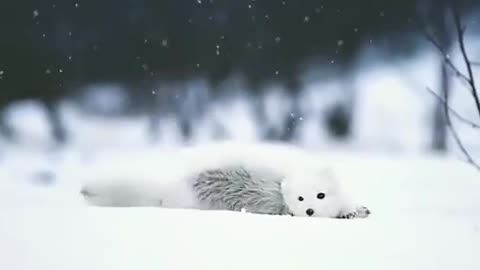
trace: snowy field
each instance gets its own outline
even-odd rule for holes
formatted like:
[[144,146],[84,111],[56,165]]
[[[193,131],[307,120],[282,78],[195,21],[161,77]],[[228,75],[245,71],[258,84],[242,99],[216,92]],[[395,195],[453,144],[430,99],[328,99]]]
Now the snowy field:
[[[379,55],[372,65],[372,56],[367,54],[351,84],[357,92],[352,139],[339,146],[318,125],[325,109],[335,101],[343,86],[341,77],[307,84],[301,102],[306,115],[302,122],[298,144],[330,157],[338,169],[348,190],[373,212],[368,219],[344,220],[265,216],[242,213],[144,208],[89,208],[78,194],[83,168],[88,168],[100,154],[128,156],[131,150],[162,155],[164,146],[178,144],[179,131],[172,119],[164,119],[160,144],[153,146],[145,143],[146,117],[112,119],[84,114],[68,102],[63,103],[61,109],[72,142],[59,152],[50,148],[45,114],[36,102],[15,103],[8,109],[7,120],[18,132],[18,145],[12,145],[0,140],[0,269],[22,270],[191,269],[290,269],[407,269],[414,270],[439,269],[480,270],[480,173],[458,159],[458,151],[452,146],[452,154],[441,157],[428,154],[431,125],[431,114],[435,99],[424,89],[427,85],[437,90],[436,75],[438,58],[432,53],[423,53],[414,59],[384,64]],[[219,119],[230,137],[240,141],[252,141],[258,139],[260,127],[254,123],[251,101],[241,95],[231,102],[213,104],[207,117]],[[470,120],[478,116],[463,85],[454,84],[452,106]],[[467,146],[479,158],[480,148],[478,131],[455,122]],[[264,101],[275,125],[279,114],[285,114],[281,92],[274,92]],[[211,123],[200,120],[192,141],[199,143],[210,140]],[[149,161],[140,158],[131,161],[131,166]],[[452,55],[452,59],[458,62],[459,55]]]
[[[480,262],[477,258],[480,247],[480,174],[469,166],[461,162],[444,158],[407,156],[394,158],[378,155],[344,152],[326,153],[337,168],[350,193],[371,209],[373,213],[368,219],[342,220],[270,216],[217,211],[174,210],[154,208],[95,208],[86,206],[78,194],[79,182],[72,180],[81,178],[75,171],[76,166],[88,166],[88,161],[76,157],[71,150],[49,160],[40,156],[36,158],[31,152],[17,153],[17,158],[10,158],[3,162],[0,203],[0,269],[33,269],[37,270],[86,269],[297,269],[480,269]],[[145,158],[152,158],[162,153],[161,148],[146,150]],[[49,180],[47,172],[56,172],[57,180]],[[132,163],[150,162],[136,159]],[[22,157],[29,156],[29,164]],[[43,174],[31,176],[42,170]]]

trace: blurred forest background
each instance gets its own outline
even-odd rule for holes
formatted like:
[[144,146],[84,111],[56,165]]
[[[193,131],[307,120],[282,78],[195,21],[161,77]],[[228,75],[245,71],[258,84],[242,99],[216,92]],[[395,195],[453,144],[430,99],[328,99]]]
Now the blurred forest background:
[[[378,146],[393,150],[447,150],[449,142],[441,108],[427,90],[427,86],[439,91],[461,91],[463,86],[450,82],[454,76],[446,72],[442,55],[425,39],[424,30],[428,31],[454,59],[456,37],[448,11],[452,4],[458,9],[467,28],[466,35],[468,49],[473,58],[480,61],[480,44],[477,37],[480,31],[480,0],[297,0],[107,0],[97,1],[7,0],[0,3],[0,132],[4,145],[11,143],[50,144],[61,146],[83,141],[89,147],[108,144],[123,136],[130,138],[118,144],[127,144],[142,140],[148,143],[181,143],[232,138],[250,140],[288,141],[314,146],[336,145],[364,147]],[[458,99],[458,108],[469,114],[468,99]],[[478,148],[478,133],[464,135]]]

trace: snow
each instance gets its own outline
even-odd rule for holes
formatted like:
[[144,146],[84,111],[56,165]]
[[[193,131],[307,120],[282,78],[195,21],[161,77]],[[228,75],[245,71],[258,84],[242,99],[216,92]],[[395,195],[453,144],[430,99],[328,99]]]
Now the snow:
[[0,213],[1,218],[8,221],[0,225],[1,236],[2,268],[7,269],[303,269],[313,269],[319,267],[330,269],[450,269],[454,267],[461,269],[478,269],[480,263],[474,258],[480,242],[474,227],[465,219],[451,220],[446,223],[441,219],[420,217],[414,222],[377,220],[367,221],[334,221],[263,217],[258,217],[244,213],[239,214],[221,213],[200,213],[188,211],[174,211],[151,209],[100,209],[71,211],[55,209],[31,211],[22,208]]
[[45,145],[49,144],[50,138],[50,128],[48,124],[47,115],[44,105],[39,102],[28,100],[29,101],[16,102],[11,104],[5,109],[4,114],[6,124],[15,130],[16,140],[26,146],[35,148],[41,145]]
[[[411,59],[388,64],[371,44],[373,54],[365,53],[350,85],[333,76],[327,80],[307,82],[301,97],[302,118],[298,144],[309,149],[315,149],[332,161],[350,193],[373,212],[368,219],[343,220],[269,216],[229,212],[150,208],[89,208],[79,194],[82,172],[102,157],[132,156],[132,162],[113,164],[112,169],[122,166],[139,166],[156,160],[154,155],[166,155],[166,148],[180,144],[180,132],[175,117],[162,118],[159,144],[151,145],[146,141],[148,120],[147,116],[111,117],[86,114],[72,102],[62,102],[61,109],[71,140],[67,147],[53,152],[49,145],[49,129],[44,108],[34,101],[12,104],[5,113],[6,122],[16,130],[17,145],[0,140],[0,269],[39,270],[72,269],[293,269],[448,269],[480,269],[480,262],[477,258],[480,247],[480,173],[458,159],[458,150],[451,143],[453,155],[434,156],[425,152],[429,146],[431,113],[435,100],[425,89],[426,85],[436,90],[437,59],[434,54],[423,52]],[[212,102],[204,117],[195,120],[192,143],[203,143],[215,139],[216,132],[239,141],[257,141],[262,128],[281,129],[282,116],[289,115],[291,105],[282,88],[274,84],[266,88],[260,101],[265,109],[265,123],[257,123],[253,101],[242,90],[245,85],[235,86],[241,94]],[[356,91],[355,115],[352,139],[339,148],[321,125],[325,110],[342,99],[341,90],[350,86]],[[86,97],[92,108],[106,109],[105,114],[121,110],[125,97],[118,94],[118,89],[109,88]],[[474,120],[478,117],[464,85],[453,81],[452,107],[467,118]],[[479,154],[478,132],[454,120],[463,140],[472,152]],[[205,86],[193,81],[191,86],[197,90]],[[456,64],[460,58],[457,52],[450,56]],[[165,37],[161,46],[168,47],[169,41]],[[145,153],[134,159],[132,152]]]
[[[79,182],[74,181],[78,166],[90,166],[69,149],[55,158],[48,154],[17,153],[17,159],[11,156],[1,163],[0,230],[0,269],[184,269],[314,269],[319,267],[329,269],[480,269],[477,252],[480,248],[480,183],[477,171],[463,162],[436,157],[393,157],[347,152],[323,152],[335,166],[351,194],[372,210],[372,215],[366,219],[343,220],[260,215],[233,212],[151,208],[102,208],[88,207],[78,195]],[[50,164],[58,179],[51,185],[31,185],[26,174],[36,168],[44,168]],[[132,166],[153,161],[154,156],[166,152],[161,150],[137,149],[145,152],[144,159],[133,158]],[[27,169],[21,178],[19,165]]]

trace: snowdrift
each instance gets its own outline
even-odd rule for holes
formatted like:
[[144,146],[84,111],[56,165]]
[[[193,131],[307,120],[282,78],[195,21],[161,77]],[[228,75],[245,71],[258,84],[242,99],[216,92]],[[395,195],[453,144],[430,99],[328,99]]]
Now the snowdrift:
[[[345,154],[338,154],[332,157],[353,194],[372,210],[372,216],[366,219],[342,220],[259,215],[218,211],[179,210],[154,208],[90,208],[80,201],[75,188],[77,184],[64,179],[56,185],[41,187],[5,178],[5,171],[1,174],[0,247],[0,269],[23,270],[104,269],[243,269],[414,269],[480,269],[480,262],[477,258],[480,247],[480,174],[464,163],[436,158],[387,158]],[[14,197],[17,201],[7,199]]]

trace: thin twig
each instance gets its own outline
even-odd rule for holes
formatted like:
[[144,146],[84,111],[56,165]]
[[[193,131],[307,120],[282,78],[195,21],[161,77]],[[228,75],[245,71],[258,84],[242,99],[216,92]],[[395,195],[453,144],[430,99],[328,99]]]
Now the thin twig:
[[436,98],[444,105],[447,106],[448,109],[452,115],[462,122],[472,127],[473,128],[480,128],[480,124],[478,124],[464,117],[447,104],[446,100],[443,98],[438,94],[431,89],[432,88],[427,87],[426,89]]
[[461,140],[458,134],[449,120],[445,120],[447,121],[447,126],[449,129],[457,145],[460,149],[464,155],[467,160],[466,161],[480,171],[480,165],[477,164],[475,160],[474,160],[466,149]]
[[[444,94],[443,101],[444,99],[443,106],[444,110],[445,122],[457,145],[465,157],[466,158],[466,162],[470,164],[478,170],[480,171],[480,166],[472,157],[469,152],[463,144],[462,140],[461,140],[459,135],[453,126],[450,116],[450,108],[448,103],[449,99],[449,96],[447,91],[445,91]],[[433,90],[428,88],[429,92],[435,93]]]
[[435,39],[435,38],[426,31],[423,31],[423,35],[424,34],[426,39],[439,51],[443,59],[443,60],[450,69],[451,70],[455,73],[455,75],[461,79],[470,86],[469,78],[458,69],[452,61],[449,55],[445,50]]
[[454,18],[455,24],[457,30],[458,40],[460,47],[461,52],[467,69],[468,75],[468,82],[471,88],[472,93],[479,116],[480,116],[480,99],[478,95],[476,86],[472,69],[471,63],[467,54],[464,41],[464,35],[466,28],[462,25],[460,16],[457,9],[453,6],[452,10]]
[[[446,102],[443,102],[443,112],[445,115],[445,122],[452,135],[455,142],[460,149],[467,160],[467,162],[477,169],[478,170],[480,170],[480,165],[477,164],[463,144],[462,140],[453,126],[452,121],[450,118],[450,111],[449,109],[450,107],[448,103],[448,95],[447,91],[445,91],[443,99]],[[432,89],[428,88],[429,92],[435,93]]]

